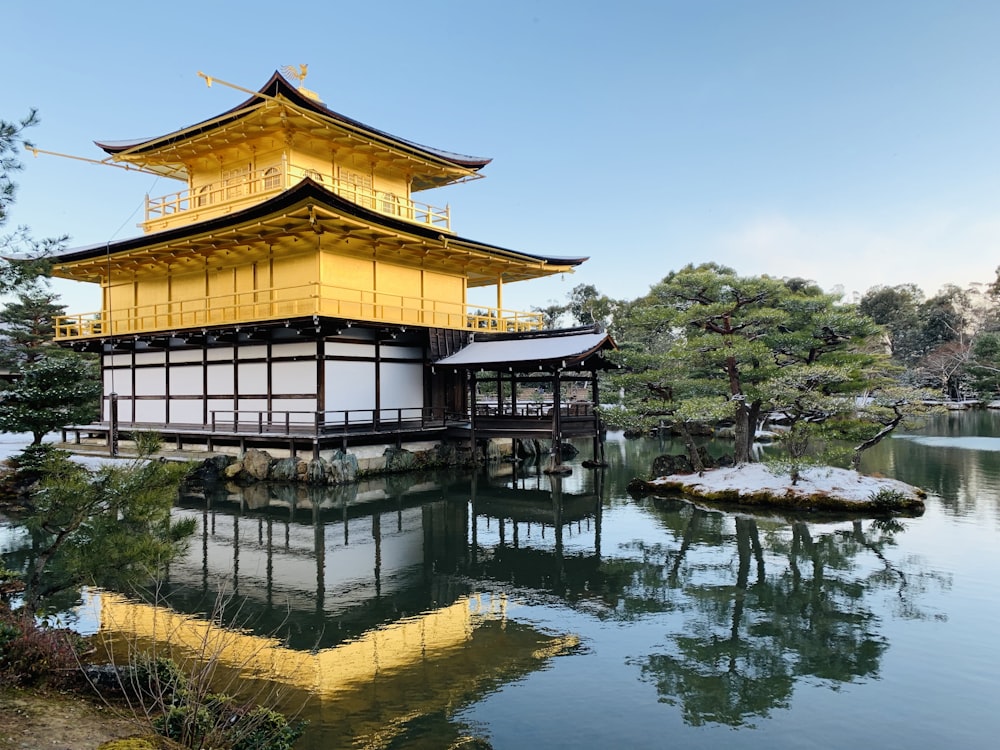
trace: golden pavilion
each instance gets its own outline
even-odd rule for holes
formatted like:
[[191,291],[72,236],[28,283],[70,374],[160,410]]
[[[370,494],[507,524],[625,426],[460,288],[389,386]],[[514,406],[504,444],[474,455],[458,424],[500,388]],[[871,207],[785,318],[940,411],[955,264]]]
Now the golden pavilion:
[[[56,258],[57,276],[101,285],[102,309],[57,320],[57,341],[99,355],[105,390],[103,414],[87,431],[111,437],[117,425],[124,431],[156,430],[178,444],[245,447],[249,443],[313,449],[383,439],[389,430],[397,442],[444,431],[449,422],[470,418],[469,374],[481,370],[479,361],[447,359],[492,336],[535,342],[509,352],[487,368],[498,373],[588,371],[612,341],[596,330],[560,332],[557,345],[546,347],[541,315],[503,307],[503,285],[571,271],[587,258],[557,258],[516,251],[463,237],[455,232],[450,208],[421,201],[426,192],[477,178],[490,160],[435,149],[386,133],[331,110],[301,84],[302,75],[274,73],[266,84],[232,109],[191,126],[150,139],[98,143],[112,163],[181,181],[180,190],[146,199],[141,236],[69,250]],[[467,293],[477,287],[495,287],[495,306],[471,305]],[[493,408],[503,416],[502,399]],[[592,411],[584,421],[597,425]]]

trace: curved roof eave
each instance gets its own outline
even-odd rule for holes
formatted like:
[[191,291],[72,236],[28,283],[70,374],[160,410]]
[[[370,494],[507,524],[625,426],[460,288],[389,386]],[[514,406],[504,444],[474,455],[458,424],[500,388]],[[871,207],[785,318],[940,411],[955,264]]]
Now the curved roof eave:
[[179,139],[230,120],[234,120],[261,101],[261,96],[272,97],[283,96],[298,106],[322,116],[342,123],[352,128],[364,131],[383,141],[395,146],[438,161],[443,161],[471,170],[478,170],[490,163],[491,158],[458,154],[418,144],[372,127],[327,108],[324,104],[304,95],[276,70],[269,80],[257,93],[240,104],[212,118],[174,132],[153,138],[116,141],[95,141],[96,145],[110,155],[114,156],[128,150],[142,151],[157,144]]
[[[433,366],[461,370],[471,370],[525,366],[529,369],[542,368],[557,364],[563,367],[584,363],[604,351],[617,349],[617,345],[609,334],[595,327],[576,329],[560,329],[513,335],[484,336],[483,339],[475,338],[462,349],[435,362]],[[614,367],[602,361],[601,368]]]
[[443,235],[438,229],[408,222],[370,210],[336,195],[310,179],[305,179],[286,191],[268,200],[239,211],[203,221],[131,238],[70,249],[53,257],[52,261],[67,263],[137,249],[150,245],[182,239],[190,235],[223,230],[251,220],[260,219],[310,199],[314,200],[333,210],[349,215],[354,218],[394,231],[407,233],[420,238],[439,241],[446,239],[448,244],[482,252],[551,265],[576,267],[589,259],[585,256],[572,258],[546,256],[516,251],[452,235]]

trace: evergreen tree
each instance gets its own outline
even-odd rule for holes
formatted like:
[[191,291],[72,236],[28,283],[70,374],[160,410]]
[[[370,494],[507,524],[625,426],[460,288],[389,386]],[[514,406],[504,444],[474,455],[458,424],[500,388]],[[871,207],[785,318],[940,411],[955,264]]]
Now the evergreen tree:
[[973,389],[982,396],[988,398],[997,398],[1000,394],[1000,331],[986,331],[977,336],[972,346],[971,355],[967,367]]
[[5,556],[19,568],[25,584],[24,607],[35,614],[56,594],[88,584],[124,591],[135,585],[148,583],[183,547],[184,539],[194,531],[194,519],[174,521],[169,516],[180,480],[187,469],[185,464],[138,459],[106,466],[95,472],[70,459],[67,453],[44,446],[26,449],[15,461],[20,473],[41,479],[23,502],[28,507],[20,520],[30,535],[30,545]]
[[65,314],[65,307],[57,302],[57,295],[32,284],[19,293],[16,300],[9,303],[0,311],[0,366],[13,370],[38,361],[44,356],[58,355],[62,350],[52,345],[54,334],[54,321],[57,316]]
[[[7,293],[48,273],[49,265],[47,258],[65,242],[65,237],[38,240],[32,237],[28,228],[20,226],[10,233],[0,237],[0,294]],[[24,138],[24,131],[38,123],[37,112],[33,110],[17,123],[0,120],[0,229],[7,224],[10,208],[16,196],[17,185],[13,178],[15,173],[24,167],[17,154],[22,147],[30,145]]]
[[97,414],[101,387],[91,363],[77,356],[44,357],[23,366],[14,381],[0,385],[0,432],[30,432],[33,437],[32,445],[39,445],[46,433],[70,424],[91,422]]
[[804,429],[855,411],[854,396],[871,390],[873,375],[887,359],[869,344],[878,330],[872,320],[806,280],[739,276],[730,268],[706,263],[671,273],[645,296],[628,304],[616,318],[624,373],[610,380],[612,387],[625,390],[627,412],[639,421],[664,420],[684,428],[692,423],[732,422],[735,434],[734,461],[749,462],[754,435],[764,414],[781,413]]

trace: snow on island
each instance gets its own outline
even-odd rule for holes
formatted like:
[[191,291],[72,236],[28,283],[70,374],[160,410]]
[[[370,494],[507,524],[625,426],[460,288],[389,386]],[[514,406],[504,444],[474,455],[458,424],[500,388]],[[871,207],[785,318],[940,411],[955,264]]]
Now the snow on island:
[[825,510],[884,513],[899,512],[918,514],[923,513],[926,493],[921,489],[893,479],[863,475],[855,471],[828,466],[802,467],[798,482],[793,484],[790,475],[772,470],[768,465],[759,463],[709,469],[702,474],[673,474],[648,481],[638,481],[630,485],[644,494],[656,494],[665,490],[677,491],[699,499],[763,507],[802,510]]

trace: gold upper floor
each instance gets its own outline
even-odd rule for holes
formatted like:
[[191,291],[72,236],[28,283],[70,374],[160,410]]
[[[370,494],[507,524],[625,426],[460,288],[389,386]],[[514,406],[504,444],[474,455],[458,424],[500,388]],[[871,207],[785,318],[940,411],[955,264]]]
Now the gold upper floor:
[[[59,317],[56,323],[56,339],[63,340],[127,335],[268,321],[314,315],[350,321],[469,330],[525,331],[544,327],[541,314],[504,309],[500,292],[504,283],[573,270],[571,265],[556,264],[547,259],[499,252],[424,230],[421,236],[403,234],[314,202],[322,191],[313,183],[302,183],[286,195],[303,194],[303,199],[260,216],[253,213],[237,223],[208,222],[202,232],[172,231],[121,242],[118,248],[90,248],[53,265],[56,276],[99,283],[103,289],[101,310]],[[469,288],[496,285],[498,293],[496,306],[473,305],[467,297]]]
[[346,118],[308,97],[304,97],[277,73],[266,86],[238,107],[209,120],[153,139],[98,144],[109,153],[113,162],[186,182],[185,188],[146,200],[146,215],[141,227],[148,233],[193,223],[248,207],[309,178],[345,198],[370,209],[447,232],[451,232],[450,210],[414,200],[413,193],[479,177],[478,170],[490,160],[451,154],[412,143]]
[[250,162],[243,167],[220,170],[215,180],[211,181],[204,175],[190,187],[161,196],[145,198],[145,220],[141,225],[145,232],[161,231],[182,224],[197,222],[234,212],[282,192],[305,179],[311,179],[340,196],[360,206],[388,216],[431,227],[444,232],[451,232],[450,207],[438,207],[410,199],[405,184],[382,180],[377,182],[373,176],[332,163],[309,162],[310,166],[289,163],[283,153],[276,163],[255,169]]
[[[570,271],[584,258],[551,258],[521,253],[463,239],[452,232],[451,211],[412,199],[417,192],[475,178],[489,159],[453,154],[414,144],[347,118],[302,94],[276,73],[264,87],[238,106],[214,118],[153,139],[100,144],[114,162],[186,182],[185,188],[147,200],[142,237],[68,251],[54,265],[54,275],[102,285],[101,310],[59,318],[56,337],[64,340],[246,323],[308,314],[368,322],[462,329],[531,330],[543,327],[541,315],[503,309],[503,284]],[[470,305],[469,288],[496,286],[496,306]]]

